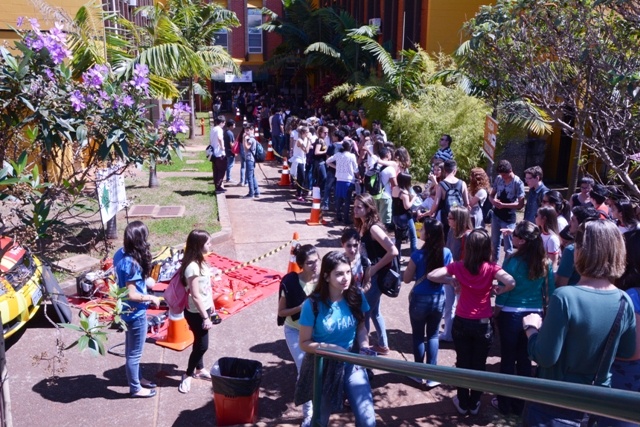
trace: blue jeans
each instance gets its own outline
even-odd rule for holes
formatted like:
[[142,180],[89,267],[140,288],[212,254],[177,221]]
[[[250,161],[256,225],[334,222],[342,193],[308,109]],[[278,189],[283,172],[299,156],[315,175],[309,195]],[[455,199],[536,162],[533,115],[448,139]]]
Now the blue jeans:
[[335,169],[328,167],[326,169],[326,177],[324,189],[324,193],[322,198],[321,205],[322,206],[328,207],[330,199],[331,191],[335,189],[335,181],[336,183],[335,174]]
[[370,330],[370,319],[372,320],[377,333],[377,345],[383,347],[388,347],[388,343],[385,322],[383,317],[380,312],[380,299],[382,294],[377,284],[378,273],[371,278],[371,288],[365,293],[365,297],[370,307],[370,311],[365,314],[365,324],[368,333]]
[[[355,189],[355,185],[352,183],[345,183],[341,184],[347,186],[346,194],[341,194],[336,196],[336,217],[338,221],[343,221],[347,224],[350,224],[352,221],[349,214],[350,212],[350,204],[352,195]],[[340,186],[340,183],[336,184]],[[335,191],[338,193],[338,190]]]
[[282,155],[284,139],[283,135],[272,135],[273,148],[278,155]]
[[[367,374],[365,369],[359,366],[351,364],[346,364],[344,378],[344,391],[348,399],[355,417],[355,425],[359,427],[376,426],[376,421],[372,393]],[[331,412],[331,404],[330,399],[322,399],[319,417],[320,425],[327,426]]]
[[228,181],[232,180],[231,179],[231,171],[234,165],[235,161],[235,156],[231,155],[233,156],[227,156],[226,179]]
[[130,393],[135,393],[139,392],[141,388],[140,379],[140,362],[147,333],[147,321],[146,314],[144,314],[127,323],[127,330],[125,333],[125,356],[126,360],[125,365],[126,374],[130,389]]
[[311,190],[312,190],[315,183],[315,181],[314,162],[308,160],[307,162],[306,169],[306,187]]
[[528,402],[526,405],[522,416],[523,426],[528,427],[580,427],[584,414],[583,412],[574,410],[550,406],[538,403]]
[[410,218],[407,223],[407,229],[402,229],[396,226],[395,229],[395,245],[398,251],[398,252],[400,258],[402,253],[401,251],[402,241],[406,231],[410,244],[410,253],[413,254],[417,249],[417,235],[413,218]]
[[[527,315],[537,311],[508,312],[501,311],[497,318],[497,323],[499,334],[501,349],[501,355],[500,372],[506,374],[523,376],[528,377],[532,377],[532,363],[528,356],[528,339],[522,327],[522,319]],[[511,413],[520,414],[524,407],[524,401],[519,399],[497,395],[500,411],[506,414]]]
[[255,162],[252,158],[250,159],[247,158],[245,161],[246,173],[246,178],[249,189],[248,195],[253,197],[260,194],[257,182],[255,175]]
[[245,152],[241,152],[240,157],[241,161],[240,178],[240,184],[246,184],[247,182],[245,172],[246,167],[245,166],[246,159],[244,153]]
[[[489,319],[467,319],[456,316],[453,322],[453,328],[452,333],[456,354],[456,367],[466,369],[470,369],[480,371],[486,371],[486,362],[493,338],[493,329]],[[467,410],[476,408],[482,393],[483,392],[466,388],[458,387],[457,391],[460,407]]]
[[[285,338],[288,348],[296,366],[298,377],[299,377],[301,367],[305,352],[300,348],[299,341],[299,330],[285,324],[284,327],[284,332]],[[309,401],[302,404],[303,418],[308,418],[312,416],[312,401]]]
[[501,236],[504,242],[504,246],[505,256],[512,254],[513,250],[513,243],[511,235],[503,236],[499,229],[507,228],[513,230],[515,229],[515,223],[509,223],[501,220],[494,214],[492,218],[491,225],[491,239],[492,243],[493,259],[497,263],[499,258],[500,244]]
[[324,186],[327,178],[327,172],[325,160],[320,162],[314,162],[315,180],[315,185],[320,188],[322,196],[324,194],[325,190]]
[[428,364],[437,365],[437,359],[439,346],[438,331],[443,312],[445,299],[443,294],[415,294],[411,293],[409,300],[409,314],[412,331],[412,336],[414,361],[418,363],[424,363],[425,357],[425,331],[427,340],[426,353],[426,360]]
[[453,286],[446,283],[443,287],[445,292],[445,303],[443,316],[444,320],[444,324],[443,339],[447,341],[452,341],[452,325],[456,309],[458,296],[455,293]]

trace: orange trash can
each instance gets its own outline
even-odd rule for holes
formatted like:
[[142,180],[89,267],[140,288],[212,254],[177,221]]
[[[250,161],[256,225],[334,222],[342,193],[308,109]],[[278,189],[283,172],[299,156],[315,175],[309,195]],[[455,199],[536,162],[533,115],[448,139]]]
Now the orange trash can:
[[216,425],[224,426],[249,423],[253,424],[257,421],[258,413],[259,389],[262,373],[262,364],[258,361],[246,359],[222,357],[212,367],[211,372],[213,391],[213,398],[216,416]]

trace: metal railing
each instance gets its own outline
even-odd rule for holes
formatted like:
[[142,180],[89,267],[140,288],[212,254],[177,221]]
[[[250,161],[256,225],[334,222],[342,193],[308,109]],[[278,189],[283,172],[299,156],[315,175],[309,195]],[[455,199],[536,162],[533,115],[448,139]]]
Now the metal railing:
[[488,372],[425,364],[405,361],[384,359],[373,356],[365,356],[348,352],[326,349],[316,349],[315,363],[312,426],[316,424],[322,397],[322,389],[323,359],[327,358],[355,364],[367,368],[376,369],[407,376],[433,380],[453,386],[467,388],[575,410],[636,423],[640,423],[640,393],[603,387]]

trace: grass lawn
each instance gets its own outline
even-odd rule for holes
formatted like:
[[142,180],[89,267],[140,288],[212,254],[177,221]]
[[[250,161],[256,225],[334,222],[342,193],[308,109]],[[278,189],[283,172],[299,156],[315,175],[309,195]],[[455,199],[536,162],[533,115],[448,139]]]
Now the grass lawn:
[[[187,169],[194,172],[211,172],[212,170],[211,162],[207,158],[204,150],[195,152],[191,151],[187,152],[182,152],[183,159],[178,158],[174,153],[170,164],[157,164],[157,171],[162,172],[178,172]],[[193,160],[200,161],[200,163],[187,163],[187,160]]]
[[[126,187],[127,197],[133,204],[144,205],[159,205],[163,206],[182,205],[186,208],[184,216],[180,218],[155,219],[151,218],[131,218],[129,220],[140,219],[149,227],[150,233],[149,241],[154,252],[163,246],[171,246],[185,243],[188,233],[194,229],[202,229],[212,233],[220,230],[217,211],[217,203],[211,183],[211,178],[197,177],[166,177],[160,179],[160,186],[155,188],[148,188],[148,177],[145,173],[126,179]],[[122,237],[127,220],[121,220],[119,215],[118,224],[118,235]]]

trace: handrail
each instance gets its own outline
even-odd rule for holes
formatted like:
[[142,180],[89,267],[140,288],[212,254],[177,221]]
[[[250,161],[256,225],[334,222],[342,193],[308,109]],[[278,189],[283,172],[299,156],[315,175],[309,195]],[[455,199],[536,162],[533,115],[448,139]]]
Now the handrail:
[[328,358],[355,364],[367,368],[376,369],[403,375],[438,381],[450,385],[472,389],[575,410],[636,423],[640,423],[640,393],[636,392],[581,384],[481,371],[380,358],[373,356],[366,356],[338,350],[316,348],[315,361],[313,411],[313,425],[315,425],[321,401],[323,358]]

